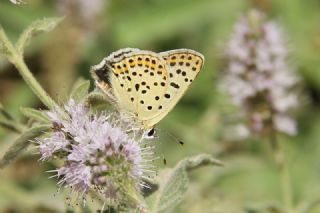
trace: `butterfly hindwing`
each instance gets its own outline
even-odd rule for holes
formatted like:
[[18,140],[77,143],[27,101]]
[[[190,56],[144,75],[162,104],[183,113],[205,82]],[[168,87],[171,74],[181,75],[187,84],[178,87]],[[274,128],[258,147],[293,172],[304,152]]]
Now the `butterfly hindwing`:
[[168,85],[164,94],[164,100],[162,104],[166,109],[163,111],[154,118],[146,122],[148,126],[152,126],[158,122],[174,107],[184,94],[192,82],[196,77],[200,71],[203,65],[204,61],[203,55],[195,51],[187,49],[178,49],[160,53],[159,54],[165,61],[167,66],[167,70],[169,74]]

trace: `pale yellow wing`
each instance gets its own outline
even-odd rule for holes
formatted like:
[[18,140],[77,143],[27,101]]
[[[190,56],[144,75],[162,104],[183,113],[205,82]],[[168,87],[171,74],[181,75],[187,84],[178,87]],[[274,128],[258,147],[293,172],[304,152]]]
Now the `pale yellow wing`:
[[168,85],[163,95],[164,99],[162,103],[163,110],[154,117],[146,121],[145,124],[147,126],[152,126],[159,122],[167,113],[171,111],[184,94],[190,85],[199,73],[203,66],[204,62],[204,56],[198,52],[188,49],[178,49],[160,53],[159,54],[165,61],[167,66],[167,70],[169,74]]
[[99,87],[107,93],[111,89],[119,109],[134,114],[138,120],[142,122],[145,128],[151,128],[163,118],[176,105],[188,88],[192,81],[196,78],[204,63],[204,57],[199,53],[195,51],[186,49],[180,49],[164,52],[158,54],[153,52],[130,48],[126,48],[115,52],[103,60],[100,64],[93,67],[91,72],[96,80]]
[[[109,85],[114,95],[119,108],[121,110],[133,113],[140,121],[144,122],[152,119],[158,115],[163,110],[163,106],[161,104],[164,100],[164,92],[168,85],[167,83],[168,79],[167,66],[164,60],[157,54],[149,51],[128,48],[117,51],[104,60],[99,67],[94,67],[92,72],[98,82],[97,84],[101,89],[106,90],[105,82]],[[102,77],[106,75],[106,79]]]

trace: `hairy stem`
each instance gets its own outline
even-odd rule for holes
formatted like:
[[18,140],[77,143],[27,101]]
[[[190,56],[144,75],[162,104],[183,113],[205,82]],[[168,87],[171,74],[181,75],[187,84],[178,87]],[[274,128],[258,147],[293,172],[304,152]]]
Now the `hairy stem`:
[[14,63],[17,69],[23,78],[24,80],[35,94],[49,109],[53,109],[56,105],[56,103],[54,101],[42,87],[35,78],[26,65],[22,57],[18,57],[16,61]]
[[274,155],[276,165],[279,172],[279,174],[281,178],[281,183],[282,197],[285,207],[287,213],[293,213],[293,200],[290,175],[289,172],[288,163],[286,159],[285,153],[283,151],[282,145],[279,141],[276,135],[276,133],[274,133],[272,138],[271,139],[271,143]]
[[22,55],[18,53],[16,49],[10,41],[2,28],[0,26],[0,41],[5,49],[6,53],[5,55],[7,56],[11,63],[13,63],[26,83],[40,100],[50,109],[54,108],[57,105],[54,101],[47,93],[38,82],[33,75],[25,63]]

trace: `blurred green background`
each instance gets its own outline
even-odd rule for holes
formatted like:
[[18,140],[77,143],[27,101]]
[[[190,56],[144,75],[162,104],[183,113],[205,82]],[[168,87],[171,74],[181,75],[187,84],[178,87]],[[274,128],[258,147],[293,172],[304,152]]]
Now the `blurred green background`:
[[[224,212],[229,213],[248,212],[270,212],[271,207],[281,205],[280,181],[267,143],[264,138],[237,142],[223,140],[225,114],[231,112],[231,108],[225,95],[219,93],[217,88],[222,64],[220,60],[223,52],[223,45],[228,39],[237,18],[251,8],[257,8],[265,12],[269,18],[278,20],[286,32],[290,53],[288,61],[302,78],[304,90],[301,96],[301,107],[297,114],[299,133],[296,137],[282,137],[288,157],[295,205],[302,209],[310,204],[320,203],[320,52],[320,0],[314,0],[181,0],[86,0],[67,0],[46,1],[36,0],[25,0],[26,4],[18,5],[11,4],[8,0],[0,0],[0,22],[11,40],[15,41],[23,29],[36,19],[54,16],[65,16],[65,20],[53,31],[35,38],[26,51],[25,61],[46,90],[61,104],[67,99],[69,90],[75,80],[79,77],[90,78],[89,72],[90,66],[97,64],[110,53],[121,48],[132,47],[158,52],[178,48],[191,48],[204,54],[206,61],[202,72],[179,103],[158,125],[160,138],[158,154],[166,156],[167,166],[158,161],[158,167],[174,166],[182,158],[200,153],[211,153],[226,163],[223,168],[204,168],[191,173],[191,182],[186,198],[173,212]],[[7,168],[0,172],[0,212],[66,212],[63,195],[54,196],[56,189],[56,180],[48,179],[49,174],[44,172],[55,167],[49,164],[39,164],[35,149],[32,148]],[[20,107],[44,107],[22,80],[17,71],[4,57],[0,57],[0,101],[9,112],[22,121],[26,120],[20,112]],[[1,157],[16,136],[0,128],[0,153]],[[306,212],[319,213],[320,206]],[[185,145],[181,146],[176,143],[178,139],[184,141]]]

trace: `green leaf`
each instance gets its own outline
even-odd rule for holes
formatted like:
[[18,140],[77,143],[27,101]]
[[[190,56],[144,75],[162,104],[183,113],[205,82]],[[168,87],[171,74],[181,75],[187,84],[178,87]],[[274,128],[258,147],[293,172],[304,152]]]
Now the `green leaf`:
[[181,202],[187,190],[189,181],[187,172],[194,169],[207,165],[216,165],[221,166],[222,164],[220,161],[215,159],[211,156],[207,154],[200,154],[200,155],[180,161],[176,166],[164,175],[164,177],[161,177],[160,186],[160,190],[153,197],[152,212],[159,213],[163,212],[167,212],[172,209]]
[[74,85],[71,92],[70,97],[78,102],[80,102],[85,99],[85,98],[88,94],[88,93],[90,86],[90,81],[88,80],[79,79]]
[[11,116],[11,114],[7,112],[4,108],[0,102],[0,127],[1,127],[14,132],[19,133],[23,132],[24,126]]
[[93,111],[101,111],[113,109],[113,102],[107,95],[100,91],[93,91],[88,94],[85,100],[85,104],[90,107]]
[[12,116],[6,111],[1,103],[0,104],[0,113],[5,119],[10,120],[14,120]]
[[28,130],[27,130],[19,137],[16,140],[12,145],[6,152],[0,161],[0,168],[4,168],[6,166],[13,160],[21,154],[22,154],[25,149],[29,146],[31,140],[39,136],[45,132],[51,129],[51,125],[39,125],[41,126],[34,127]]
[[178,164],[178,165],[173,171],[170,175],[169,177],[164,184],[164,186],[161,191],[161,193],[158,200],[157,208],[156,212],[166,212],[170,209],[174,207],[181,202],[188,187],[189,180],[188,179],[187,173],[185,169],[182,165],[183,164]]
[[48,124],[50,123],[50,119],[49,118],[43,111],[34,109],[32,108],[20,108],[20,111],[27,117],[36,121],[40,121],[39,122]]
[[63,20],[63,18],[59,17],[60,18],[54,17],[52,18],[46,18],[39,20],[33,22],[20,36],[16,44],[16,49],[18,54],[21,55],[23,54],[24,49],[29,43],[32,37],[36,36],[37,35],[42,32],[46,32],[50,31],[55,28],[57,24]]
[[189,171],[199,168],[203,166],[213,165],[218,166],[223,166],[223,165],[222,161],[216,159],[211,156],[213,155],[205,154],[200,154],[198,155],[190,158],[184,159],[182,163],[186,170]]
[[1,117],[0,118],[0,127],[1,127],[8,130],[18,133],[21,133],[23,128],[21,124],[19,124],[16,122],[11,120],[7,120]]
[[110,107],[110,102],[109,102],[107,97],[104,93],[96,91],[92,92],[90,92],[87,96],[85,101],[86,105],[88,105],[92,107],[96,107],[100,105],[109,105]]

